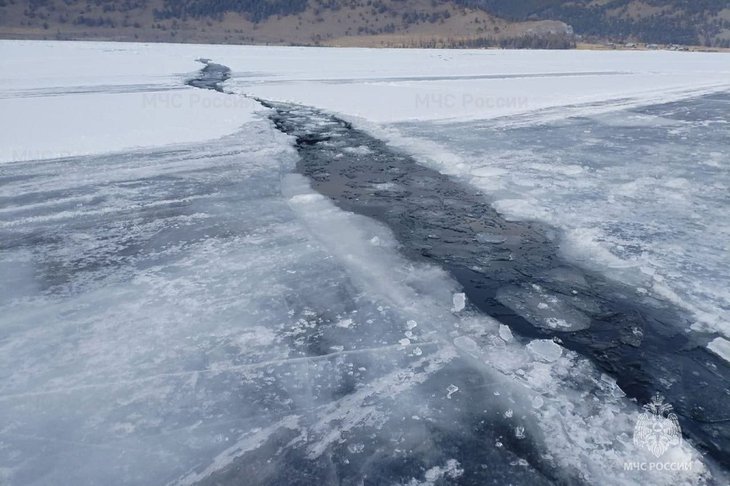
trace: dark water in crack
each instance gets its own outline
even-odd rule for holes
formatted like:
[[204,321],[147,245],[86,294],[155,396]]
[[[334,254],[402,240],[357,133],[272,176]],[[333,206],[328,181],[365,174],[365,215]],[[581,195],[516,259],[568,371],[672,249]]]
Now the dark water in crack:
[[[726,397],[730,384],[729,366],[684,331],[692,322],[674,305],[647,297],[640,298],[628,287],[572,265],[557,254],[557,232],[537,223],[505,221],[490,205],[484,194],[420,165],[412,157],[399,152],[340,119],[309,107],[261,101],[263,105],[272,109],[271,119],[279,130],[294,137],[300,158],[296,169],[310,179],[313,189],[330,198],[340,208],[386,223],[402,245],[401,252],[413,260],[428,261],[444,268],[462,285],[470,303],[484,313],[509,326],[517,334],[525,338],[554,338],[566,347],[591,359],[602,370],[615,378],[625,394],[644,404],[657,392],[675,407],[685,437],[726,467],[730,467],[730,417]],[[222,91],[221,84],[230,74],[226,67],[207,62],[199,77],[188,83],[193,86]],[[538,303],[549,302],[547,310]]]
[[[729,464],[730,437],[725,397],[721,391],[730,386],[727,365],[681,331],[691,323],[680,310],[667,303],[649,300],[637,301],[630,288],[575,267],[558,256],[556,235],[552,229],[538,224],[506,221],[492,207],[483,195],[417,163],[347,123],[309,108],[271,103],[274,123],[280,130],[296,137],[300,159],[297,169],[310,179],[315,190],[329,197],[343,209],[382,221],[394,232],[408,258],[429,260],[447,269],[464,288],[470,302],[486,314],[506,324],[522,336],[532,338],[556,337],[566,347],[591,358],[601,369],[617,379],[620,388],[643,404],[657,391],[673,404],[686,434],[725,464]],[[569,331],[534,325],[539,320],[530,301],[556,299],[554,318],[566,317],[588,328]],[[672,386],[663,385],[663,380],[680,380]]]
[[199,71],[198,76],[197,76],[186,83],[190,86],[203,89],[209,89],[221,92],[223,92],[222,83],[223,83],[230,78],[230,69],[226,66],[214,63],[207,59],[202,58],[197,60],[199,62],[205,65],[205,67]]

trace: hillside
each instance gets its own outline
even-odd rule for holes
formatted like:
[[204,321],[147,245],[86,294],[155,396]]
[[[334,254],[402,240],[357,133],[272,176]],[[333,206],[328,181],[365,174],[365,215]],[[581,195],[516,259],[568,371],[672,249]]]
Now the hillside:
[[492,15],[481,9],[453,3],[428,0],[243,0],[180,0],[32,0],[26,3],[15,0],[0,0],[0,37],[9,38],[132,40],[163,42],[191,42],[320,45],[430,47],[448,47],[485,46],[566,48],[575,45],[569,25],[551,20],[508,21]]
[[573,30],[583,39],[594,42],[638,42],[730,47],[730,8],[725,0],[582,0],[448,0],[83,0],[0,0],[0,38],[137,40],[144,41],[319,45],[437,47],[484,47],[488,46],[565,48],[574,46]]
[[598,40],[610,40],[622,42],[636,41],[649,43],[699,45],[718,47],[730,47],[730,2],[726,0],[522,0],[456,0],[458,4],[487,10],[495,15],[514,21],[542,19],[560,20],[572,25],[577,34]]

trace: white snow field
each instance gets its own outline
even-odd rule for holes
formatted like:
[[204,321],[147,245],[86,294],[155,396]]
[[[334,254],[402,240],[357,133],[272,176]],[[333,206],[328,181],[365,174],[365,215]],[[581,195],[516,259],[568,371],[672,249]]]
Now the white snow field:
[[0,163],[101,153],[129,148],[208,140],[233,132],[247,119],[245,114],[256,106],[248,100],[231,98],[215,92],[205,92],[184,86],[184,81],[200,68],[195,55],[179,51],[179,46],[169,45],[150,46],[127,44],[32,42],[1,41],[2,73],[0,77],[0,120],[3,124],[0,139]]
[[[680,467],[626,470],[625,464],[655,463],[656,457],[632,440],[641,408],[588,361],[551,340],[525,340],[464,302],[460,287],[443,269],[406,259],[388,228],[337,208],[296,173],[293,140],[275,129],[265,109],[242,93],[333,110],[417,157],[419,161],[478,187],[509,217],[543,220],[565,231],[565,252],[585,265],[635,284],[637,291],[680,301],[697,315],[696,331],[711,330],[710,349],[727,357],[730,223],[728,219],[728,101],[730,56],[692,53],[379,50],[0,41],[0,330],[0,485],[248,484],[334,484],[455,484],[465,476],[502,484],[727,484],[727,474],[685,440],[660,460]],[[199,66],[197,58],[209,58],[234,70],[226,86],[238,96],[184,87]]]

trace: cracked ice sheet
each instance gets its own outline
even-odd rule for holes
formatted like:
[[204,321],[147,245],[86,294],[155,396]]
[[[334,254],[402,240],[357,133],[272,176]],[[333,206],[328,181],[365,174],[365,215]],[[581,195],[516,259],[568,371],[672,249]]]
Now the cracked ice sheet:
[[[623,462],[645,454],[632,446],[630,439],[636,412],[611,380],[596,373],[589,364],[551,342],[533,342],[525,348],[490,320],[471,315],[455,316],[449,308],[454,284],[437,270],[414,265],[385,250],[396,248],[392,237],[378,225],[332,207],[325,198],[311,192],[302,178],[288,175],[283,182],[291,205],[331,253],[346,267],[354,285],[376,295],[404,315],[406,333],[414,329],[431,343],[423,344],[417,336],[407,352],[412,356],[427,356],[408,367],[396,366],[394,373],[365,382],[355,373],[353,392],[295,418],[307,431],[299,434],[290,430],[291,415],[282,420],[283,436],[272,434],[270,446],[262,445],[258,430],[246,435],[209,464],[190,473],[174,484],[226,484],[244,476],[256,484],[277,480],[289,482],[339,482],[367,477],[376,483],[422,484],[451,473],[451,478],[464,476],[477,481],[547,481],[542,475],[535,475],[532,467],[538,462],[543,473],[606,484],[672,484],[672,475],[622,473]],[[375,362],[372,355],[358,355],[357,365],[348,361],[354,354],[338,356],[336,368],[351,377],[355,369],[363,373],[388,361],[391,355],[383,348]],[[689,485],[701,481],[706,472],[698,462],[693,472],[678,480]],[[443,364],[433,354],[433,346],[440,346],[449,361]],[[680,460],[699,457],[686,447],[677,453]],[[311,372],[320,382],[325,376],[319,367]],[[439,366],[423,370],[427,358]],[[533,440],[542,456],[531,453]],[[311,461],[327,453],[325,463]],[[443,453],[446,449],[456,454],[458,460]],[[286,471],[291,464],[298,464],[296,472]],[[277,444],[287,444],[286,450],[276,449]],[[252,453],[251,442],[261,449]]]
[[[368,477],[390,483],[424,481],[451,474],[483,481],[548,483],[546,477],[605,478],[618,484],[676,484],[676,477],[657,472],[625,475],[621,461],[642,456],[629,439],[638,410],[622,397],[615,385],[571,353],[536,353],[505,336],[494,321],[452,308],[457,286],[439,269],[404,261],[390,232],[366,219],[340,211],[290,172],[296,156],[285,139],[263,120],[230,137],[201,145],[9,165],[2,196],[7,210],[0,215],[3,279],[0,306],[5,334],[0,344],[0,466],[3,480],[11,484],[131,484],[239,484],[241,476],[258,485],[279,481],[321,482]],[[700,463],[679,480],[691,485],[708,473]],[[696,460],[700,457],[685,445],[681,453]],[[583,399],[590,389],[594,400]]]
[[394,142],[421,154],[425,145],[432,153],[419,159],[430,166],[468,182],[488,194],[495,208],[511,220],[541,220],[560,230],[563,254],[578,264],[634,286],[636,299],[657,299],[671,302],[689,311],[696,320],[691,327],[702,344],[730,334],[730,226],[728,222],[728,138],[730,95],[729,91],[690,99],[586,117],[576,117],[545,124],[510,126],[494,122],[442,124],[398,124]]
[[[4,480],[14,484],[56,484],[60,478],[75,484],[157,484],[180,474],[229,445],[229,440],[250,430],[273,425],[284,415],[328,404],[330,396],[343,396],[365,376],[392,375],[408,368],[409,348],[397,344],[403,333],[397,313],[354,288],[340,267],[314,242],[281,196],[278,172],[289,170],[293,151],[265,121],[226,139],[201,146],[11,165],[2,196],[8,203],[1,222],[3,284],[1,301],[4,337],[0,345],[0,442]],[[338,357],[353,359],[371,353],[384,356],[372,366],[357,366],[349,379],[324,361]],[[319,429],[324,436],[339,430],[326,421]],[[426,341],[414,357],[428,353]],[[352,321],[347,328],[336,325],[344,320]]]
[[[318,422],[311,422],[312,440],[305,445],[315,457],[348,427],[337,424],[364,400],[377,400],[384,390],[391,394],[424,380],[453,354],[421,338],[393,307],[355,288],[342,268],[311,237],[281,196],[280,174],[293,164],[293,151],[265,121],[227,139],[202,145],[82,158],[11,164],[2,196],[7,204],[1,222],[3,284],[1,295],[4,337],[0,345],[0,442],[3,480],[13,484],[57,484],[60,479],[77,484],[144,484],[164,482],[225,451],[232,440],[253,430],[279,430],[278,421],[293,413],[307,414],[310,409],[322,409]],[[388,412],[363,405],[351,426],[375,423]],[[414,346],[400,345],[406,329],[410,329]],[[372,381],[376,383],[357,396],[354,391]]]

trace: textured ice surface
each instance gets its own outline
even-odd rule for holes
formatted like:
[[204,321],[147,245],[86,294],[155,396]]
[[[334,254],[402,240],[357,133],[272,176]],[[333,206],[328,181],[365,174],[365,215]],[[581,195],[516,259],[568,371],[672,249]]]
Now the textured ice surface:
[[[673,458],[694,461],[692,471],[624,471],[623,462],[654,458],[630,441],[639,408],[624,397],[614,381],[553,341],[523,343],[496,322],[465,309],[453,314],[454,295],[463,292],[441,269],[404,259],[390,231],[367,219],[341,211],[290,172],[296,157],[287,140],[262,118],[223,140],[46,161],[57,139],[43,149],[2,167],[0,193],[0,317],[0,482],[12,485],[113,484],[356,484],[366,478],[374,484],[473,483],[700,484],[710,475],[699,453],[685,443]],[[307,59],[300,49],[90,44],[13,44],[33,47],[13,57],[15,64],[39,45],[67,54],[45,56],[49,63],[29,62],[35,71],[4,78],[4,87],[50,96],[47,87],[62,86],[57,95],[66,98],[70,87],[100,86],[126,72],[183,80],[191,60],[204,55],[233,66],[246,81],[276,80],[276,68],[288,70],[277,92],[308,93],[291,78],[340,77],[342,87],[369,76],[402,77],[407,70],[413,79],[379,82],[371,94],[387,93],[390,98],[332,97],[333,107],[347,107],[343,100],[380,115],[393,108],[386,100],[411,101],[400,94],[416,85],[440,90],[449,80],[422,79],[429,73],[445,78],[487,68],[529,74],[544,53],[499,54],[503,62],[493,63],[491,52],[378,51],[383,62],[375,67],[369,50],[317,50]],[[179,143],[179,133],[163,125],[165,138],[132,130],[140,113],[126,109],[117,126],[122,142]],[[683,78],[661,75],[663,90],[685,88],[704,71],[709,85],[722,81],[714,57],[687,58],[696,71]],[[623,92],[610,73],[592,88],[577,75],[570,86],[586,86],[595,98]],[[49,78],[24,86],[41,69],[58,73],[65,62],[76,66],[61,80]],[[156,53],[151,64],[137,65],[129,49]],[[95,128],[91,117],[68,129],[78,137]],[[627,84],[633,91],[652,76],[646,71]],[[328,82],[317,82],[311,96],[323,96],[330,90]],[[201,138],[231,131],[231,125],[216,125]],[[164,122],[189,127],[190,119],[166,116]],[[484,76],[459,83],[460,90],[488,80]],[[515,86],[513,79],[503,77],[491,86]],[[502,178],[506,173],[488,169],[478,174]],[[447,107],[432,117],[452,116],[456,110]],[[531,74],[521,87],[540,85]],[[111,150],[97,143],[91,152]],[[486,233],[484,244],[499,243]],[[718,485],[728,479],[714,472]],[[566,64],[562,53],[553,61]]]
[[[4,282],[1,302],[4,336],[0,344],[0,466],[8,484],[108,484],[223,484],[332,483],[370,478],[377,483],[402,484],[447,480],[547,483],[557,478],[618,484],[692,484],[708,473],[699,461],[679,478],[665,472],[623,473],[616,463],[649,454],[634,447],[629,439],[637,411],[612,384],[574,354],[505,341],[497,323],[487,318],[451,312],[456,285],[440,269],[412,263],[397,254],[392,234],[365,218],[343,212],[311,190],[301,176],[288,175],[295,154],[264,120],[229,138],[201,145],[115,155],[7,165],[3,197],[11,211],[2,214]],[[697,462],[701,458],[686,445],[684,453]],[[582,400],[589,389],[593,400]]]
[[[674,406],[687,436],[712,452],[713,456],[724,461],[728,430],[724,425],[725,409],[721,390],[727,390],[726,364],[702,348],[708,338],[686,333],[691,322],[682,311],[664,301],[638,300],[632,287],[608,280],[596,273],[582,270],[559,257],[555,230],[529,222],[507,222],[489,206],[483,194],[419,164],[340,119],[312,108],[274,102],[272,118],[279,129],[295,137],[299,159],[296,169],[309,178],[314,189],[333,200],[338,207],[386,223],[400,243],[399,251],[414,261],[439,264],[460,282],[474,308],[496,317],[524,337],[554,339],[569,348],[592,358],[603,371],[613,376],[630,397],[644,402],[660,391]],[[478,244],[478,235],[488,230],[504,236],[502,243]],[[479,347],[473,340],[463,337],[453,342],[468,353]],[[347,146],[369,146],[368,155],[349,154]],[[378,236],[369,240],[383,242]],[[385,184],[392,189],[379,190]],[[496,301],[500,299],[514,310]]]
[[[729,335],[730,303],[730,235],[728,190],[730,183],[728,140],[730,136],[730,95],[721,93],[696,99],[544,124],[511,127],[492,122],[400,126],[405,133],[423,138],[452,152],[461,163],[439,168],[460,175],[494,199],[494,207],[511,220],[541,220],[565,231],[562,238],[563,253],[570,259],[634,286],[637,298],[648,296],[670,301],[691,310],[696,320],[693,329]],[[526,306],[533,319],[540,309],[531,303],[536,297],[521,296],[510,305]]]

